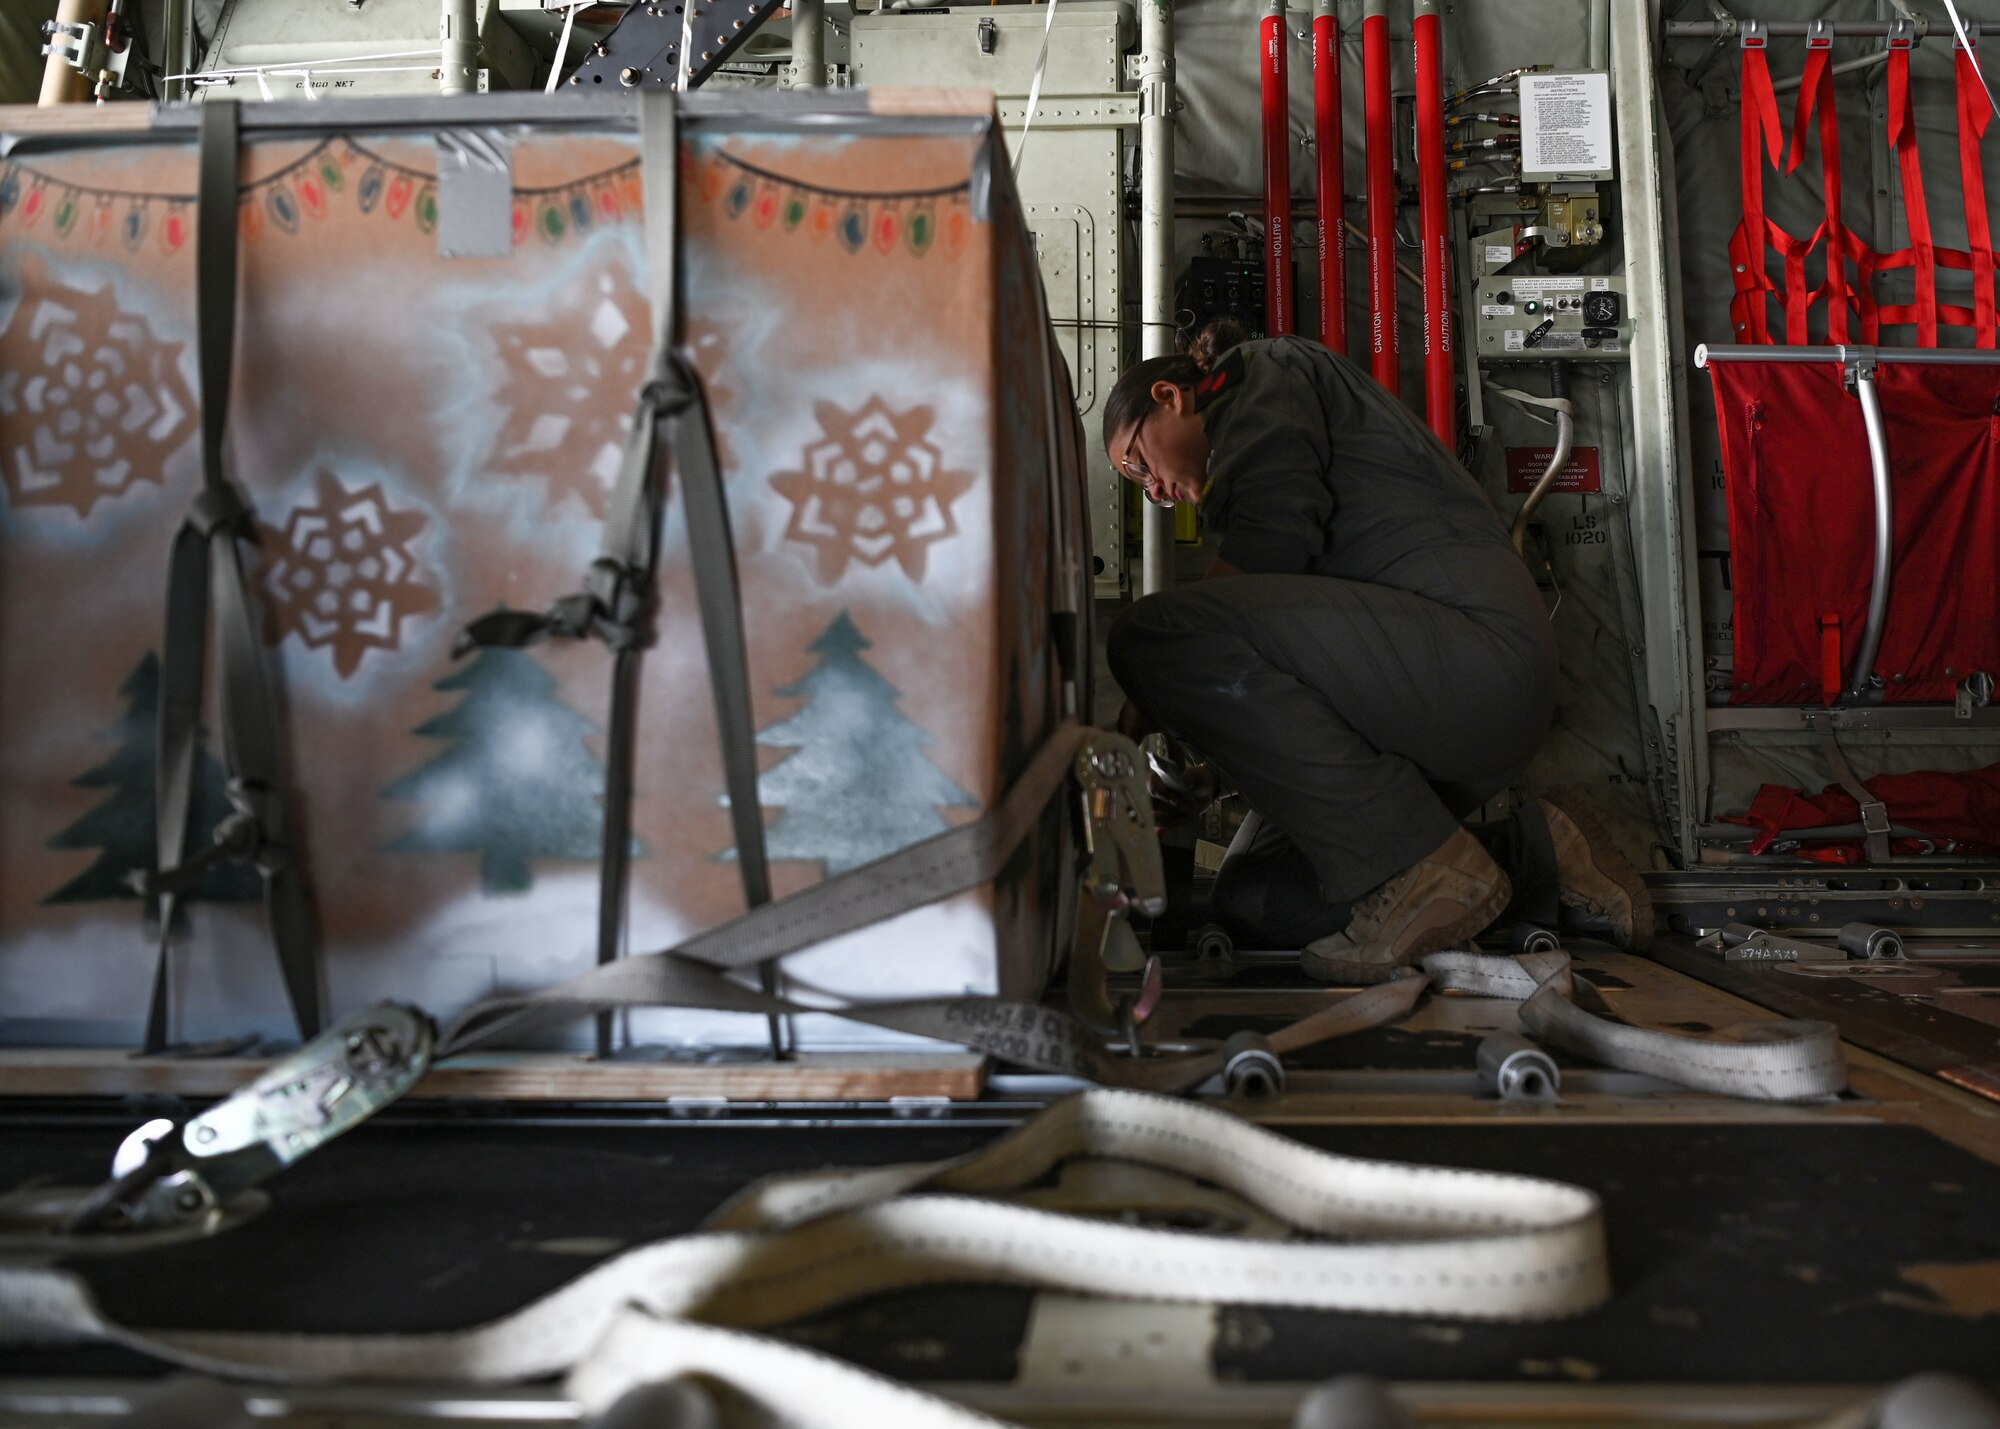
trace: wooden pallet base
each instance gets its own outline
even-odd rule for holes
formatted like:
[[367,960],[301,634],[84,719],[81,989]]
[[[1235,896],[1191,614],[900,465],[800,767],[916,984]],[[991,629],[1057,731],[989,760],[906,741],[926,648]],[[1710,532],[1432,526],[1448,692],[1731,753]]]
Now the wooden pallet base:
[[[891,1098],[977,1099],[983,1090],[987,1059],[974,1053],[806,1053],[792,1060],[703,1063],[660,1061],[605,1061],[564,1053],[466,1054],[432,1069],[409,1094],[411,1098],[531,1101],[647,1102],[676,1098],[803,1102],[885,1101]],[[0,1097],[133,1096],[217,1097],[227,1095],[258,1076],[270,1063],[258,1058],[140,1058],[121,1051],[96,1049],[0,1049]]]

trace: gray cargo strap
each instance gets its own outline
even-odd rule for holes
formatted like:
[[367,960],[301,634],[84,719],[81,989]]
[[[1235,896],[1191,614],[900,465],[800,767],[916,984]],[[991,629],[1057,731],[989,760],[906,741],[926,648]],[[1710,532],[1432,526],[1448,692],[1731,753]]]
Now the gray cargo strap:
[[1889,841],[1892,825],[1886,804],[1865,787],[1847,760],[1830,723],[1820,726],[1819,737],[1822,751],[1837,784],[1859,804],[1864,839],[1864,853],[1870,863],[1885,863],[1892,857]]
[[[1615,1068],[1640,1072],[1696,1089],[1745,1099],[1803,1101],[1837,1096],[1847,1084],[1837,1029],[1823,1022],[1762,1020],[1695,1037],[1645,1029],[1615,1020],[1587,983],[1578,985],[1565,952],[1499,956],[1453,951],[1428,956],[1399,978],[1355,993],[1269,1035],[1279,1055],[1406,1017],[1429,987],[1521,1002],[1519,1021],[1531,1034]],[[1110,1053],[1103,1034],[1066,1012],[1037,1004],[990,997],[947,997],[816,1007],[785,1001],[689,961],[690,943],[675,950],[621,960],[552,989],[481,1003],[462,1016],[441,1040],[441,1057],[486,1044],[502,1036],[608,1010],[670,1005],[777,1015],[827,1013],[860,1023],[961,1045],[1031,1069],[1075,1076],[1104,1085],[1163,1091],[1190,1090],[1223,1070],[1224,1049],[1131,1058]],[[874,922],[883,908],[903,909],[924,896],[924,882],[903,872],[954,867],[967,887],[985,881],[1007,857],[1006,827],[1025,827],[1046,798],[1034,799],[1086,733],[1068,726],[1068,736],[1051,742],[989,821],[997,827],[955,863],[924,861],[923,852],[982,825],[956,830],[763,909],[703,937],[748,934],[753,952],[769,948],[762,923],[791,914],[778,941],[804,943]],[[794,901],[821,894],[824,915],[794,909]]]
[[[988,1423],[918,1392],[748,1333],[860,1297],[904,1287],[956,1283],[1016,1285],[1096,1296],[1484,1320],[1542,1320],[1591,1310],[1610,1294],[1600,1203],[1588,1190],[1540,1179],[1347,1158],[1300,1145],[1216,1108],[1128,1092],[1091,1091],[1063,1100],[981,1151],[947,1161],[773,1178],[752,1186],[698,1232],[625,1252],[506,1317],[465,1330],[413,1335],[312,1335],[133,1329],[109,1320],[73,1272],[36,1266],[0,1272],[0,1342],[103,1339],[201,1371],[276,1380],[507,1382],[575,1371],[571,1384],[597,1410],[635,1383],[671,1376],[691,1362],[774,1407],[778,1423],[852,1426]],[[1036,1209],[1003,1199],[1080,1156],[1136,1163],[1211,1183],[1266,1211],[1296,1233],[1280,1241],[1172,1230]]]
[[[645,213],[644,234],[653,336],[649,372],[640,392],[602,534],[601,551],[578,594],[562,598],[544,616],[503,610],[469,624],[460,648],[492,644],[520,646],[548,636],[601,639],[614,652],[613,689],[608,723],[597,952],[599,966],[613,965],[622,950],[630,853],[639,665],[642,648],[650,643],[662,501],[659,473],[661,445],[674,461],[688,526],[688,541],[708,662],[739,874],[747,907],[754,910],[770,901],[770,883],[760,807],[746,645],[727,503],[700,378],[675,343],[678,307],[678,126],[675,94],[648,90],[637,96]],[[785,1047],[781,1023],[774,1015],[769,1026],[774,1054]],[[609,1052],[610,1022],[599,1018],[599,1053]],[[765,972],[765,991],[775,991],[775,975]]]
[[1424,972],[1440,989],[1518,1001],[1520,1024],[1530,1035],[1613,1068],[1638,1072],[1703,1091],[1740,1098],[1779,1101],[1815,1101],[1839,1095],[1848,1083],[1837,1028],[1826,1022],[1767,1019],[1738,1024],[1701,1035],[1683,1035],[1637,1027],[1585,1009],[1584,1002],[1602,1003],[1593,989],[1575,979],[1567,953],[1527,953],[1514,958],[1450,950],[1423,959]]
[[[783,1016],[819,1012],[928,1038],[952,1041],[1029,1066],[1107,1083],[1177,1090],[1198,1084],[1222,1068],[1220,1052],[1129,1061],[1106,1053],[1102,1035],[1068,1014],[1036,1004],[980,996],[929,998],[824,1008],[793,1003],[729,980],[719,970],[746,968],[985,884],[995,878],[1067,783],[1072,764],[1086,741],[1116,737],[1065,722],[1043,746],[999,804],[977,820],[771,903],[667,951],[627,958],[540,992],[487,1000],[463,1014],[440,1041],[443,1057],[534,1028],[614,1010],[676,1006]],[[1421,990],[1420,984],[1401,983],[1347,999],[1307,1021],[1313,1042],[1406,1015]]]
[[[220,100],[201,109],[197,221],[197,341],[200,371],[202,486],[174,539],[170,557],[159,705],[156,781],[156,871],[134,880],[140,892],[160,896],[160,944],[142,1049],[157,1053],[167,1043],[167,961],[179,898],[193,892],[208,865],[222,858],[253,862],[262,876],[269,932],[297,1026],[306,1040],[317,1034],[321,1019],[315,932],[303,874],[289,846],[281,794],[278,724],[263,670],[263,653],[243,558],[243,544],[251,539],[250,510],[226,472],[224,442],[232,368],[236,293],[238,113],[235,101]],[[222,741],[232,813],[215,828],[210,848],[186,857],[204,691],[207,637],[211,610],[216,621]]]

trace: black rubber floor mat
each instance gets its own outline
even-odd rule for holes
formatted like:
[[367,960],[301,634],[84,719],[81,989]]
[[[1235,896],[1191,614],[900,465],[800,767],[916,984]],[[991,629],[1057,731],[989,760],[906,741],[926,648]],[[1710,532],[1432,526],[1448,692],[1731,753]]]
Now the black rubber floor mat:
[[[1934,1369],[1990,1374],[1999,1342],[2000,1170],[1916,1129],[1870,1124],[1746,1126],[1288,1127],[1301,1140],[1346,1154],[1550,1175],[1595,1188],[1605,1197],[1617,1298],[1601,1312],[1558,1324],[1505,1326],[1255,1309],[1227,1310],[1215,1367],[1225,1378],[1309,1380],[1355,1369],[1394,1378],[1513,1381],[1548,1377],[1630,1382],[1856,1382]],[[111,1314],[135,1326],[414,1331],[480,1323],[555,1288],[619,1249],[687,1230],[743,1183],[773,1170],[935,1158],[970,1149],[994,1134],[990,1127],[522,1126],[380,1122],[315,1155],[273,1185],[277,1204],[264,1216],[210,1243],[77,1264]],[[1026,1292],[967,1288],[879,1297],[794,1326],[793,1337],[905,1379],[1009,1380],[1031,1301]],[[81,1182],[100,1170],[117,1135],[101,1129],[0,1127],[0,1185],[39,1174]],[[0,1353],[0,1374],[78,1374],[140,1367],[134,1357],[68,1350]]]

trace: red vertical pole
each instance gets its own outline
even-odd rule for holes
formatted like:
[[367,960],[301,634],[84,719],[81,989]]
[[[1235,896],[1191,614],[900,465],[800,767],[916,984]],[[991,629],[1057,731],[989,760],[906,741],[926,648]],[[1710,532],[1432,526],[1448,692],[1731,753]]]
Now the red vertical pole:
[[1289,147],[1289,116],[1285,0],[1268,0],[1260,32],[1261,55],[1264,182],[1265,188],[1266,336],[1292,332],[1291,245]]
[[1394,245],[1396,202],[1393,144],[1388,0],[1366,0],[1363,22],[1363,43],[1371,343],[1372,370],[1375,379],[1392,393],[1399,391],[1399,350],[1397,330],[1397,296]]
[[1413,26],[1416,130],[1423,286],[1423,342],[1427,423],[1449,450],[1456,448],[1456,378],[1451,327],[1449,248],[1440,20],[1436,0],[1416,0]]
[[1315,0],[1313,27],[1313,65],[1317,170],[1320,325],[1321,342],[1338,352],[1347,352],[1343,148],[1340,69],[1340,36],[1336,0]]

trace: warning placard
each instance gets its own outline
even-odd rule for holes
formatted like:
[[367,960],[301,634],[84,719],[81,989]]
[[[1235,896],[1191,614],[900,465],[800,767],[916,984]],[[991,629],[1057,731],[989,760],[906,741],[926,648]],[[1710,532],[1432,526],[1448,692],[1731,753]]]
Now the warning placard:
[[1520,79],[1522,139],[1521,177],[1526,181],[1548,181],[1559,177],[1606,178],[1613,176],[1612,130],[1607,78],[1602,72],[1523,74]]
[[[1554,493],[1592,494],[1601,492],[1599,449],[1595,447],[1575,447],[1552,489]],[[1511,493],[1524,494],[1532,490],[1555,454],[1554,447],[1523,448],[1507,447],[1506,454],[1508,489]]]

